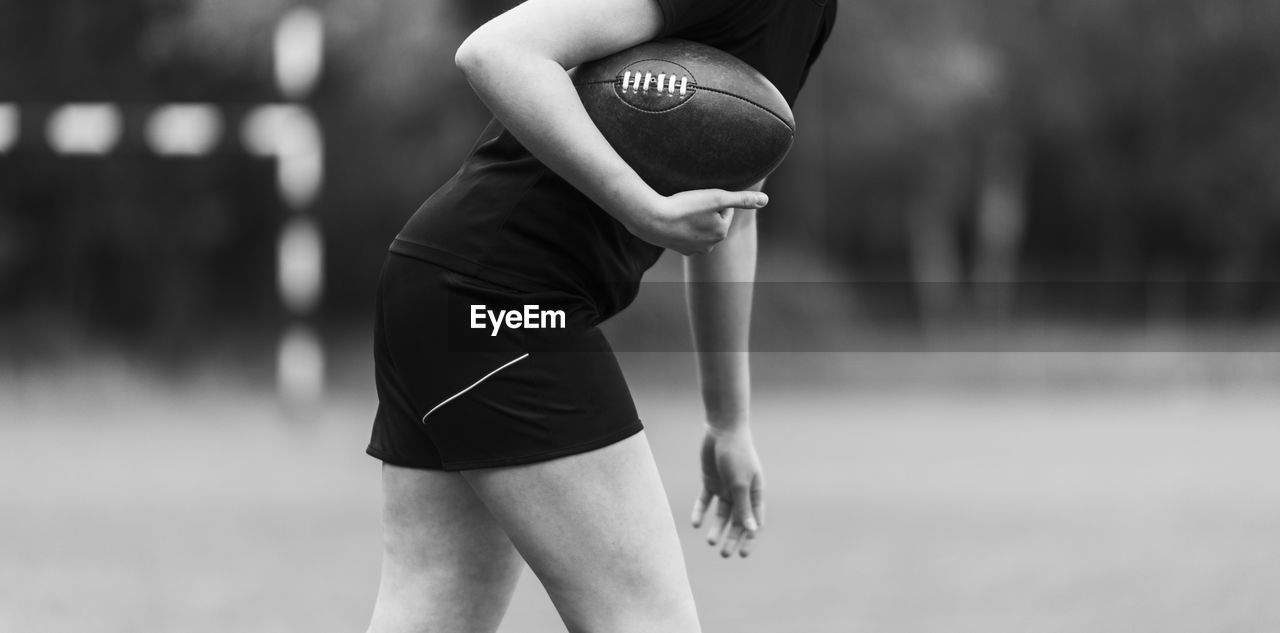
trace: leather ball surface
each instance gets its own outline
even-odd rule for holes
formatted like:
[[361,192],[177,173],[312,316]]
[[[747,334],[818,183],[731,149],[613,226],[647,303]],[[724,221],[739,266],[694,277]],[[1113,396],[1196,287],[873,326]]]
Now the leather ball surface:
[[737,191],[760,181],[781,163],[794,142],[795,119],[784,97],[768,79],[746,63],[719,49],[686,40],[666,39],[648,42],[575,68],[572,79],[590,117],[615,150],[652,188],[665,195],[692,189],[719,188]]

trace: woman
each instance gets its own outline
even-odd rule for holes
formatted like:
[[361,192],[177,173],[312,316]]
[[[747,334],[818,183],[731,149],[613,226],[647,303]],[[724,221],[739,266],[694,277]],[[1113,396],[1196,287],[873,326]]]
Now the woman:
[[[613,151],[584,111],[565,69],[658,37],[680,37],[719,47],[757,67],[792,102],[831,28],[836,0],[529,0],[477,29],[457,50],[455,62],[495,117],[458,173],[418,210],[394,241],[380,280],[375,353],[379,407],[368,452],[383,461],[385,549],[381,582],[370,631],[495,631],[505,611],[524,559],[539,578],[570,631],[685,633],[700,630],[668,502],[627,386],[598,325],[634,300],[641,276],[667,247],[686,255],[686,279],[697,282],[750,282],[756,265],[755,210],[768,203],[758,186],[749,191],[699,190],[659,196]],[[694,505],[694,526],[714,506],[709,540],[724,556],[748,554],[763,521],[763,478],[748,424],[749,377],[746,351],[751,283],[695,283],[688,294],[708,423],[702,449],[703,492]],[[515,328],[502,314],[531,306],[564,314],[563,328]]]

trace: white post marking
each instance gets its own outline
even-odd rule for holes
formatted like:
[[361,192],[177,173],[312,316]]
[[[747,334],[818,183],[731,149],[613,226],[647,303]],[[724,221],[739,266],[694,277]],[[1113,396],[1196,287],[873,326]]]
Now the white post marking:
[[303,214],[290,219],[283,228],[278,245],[278,287],[283,301],[293,314],[303,315],[311,313],[318,306],[323,288],[323,238],[319,227],[313,219]]
[[50,146],[57,153],[72,155],[103,155],[109,153],[120,139],[123,118],[119,109],[114,104],[104,103],[69,103],[58,108],[48,118],[46,131]]
[[[278,278],[281,300],[295,317],[280,341],[277,370],[278,387],[283,400],[294,407],[316,404],[324,392],[325,363],[322,343],[305,321],[318,306],[323,287],[323,236],[317,221],[303,213],[318,199],[323,183],[324,147],[321,127],[309,109],[299,104],[278,104],[259,108],[246,118],[242,132],[246,147],[256,153],[274,156],[277,162],[277,184],[281,197],[296,214],[283,226],[278,247]],[[277,25],[274,43],[276,81],[283,95],[290,100],[303,100],[313,92],[322,72],[324,35],[321,15],[314,7],[298,6],[286,13]]]
[[274,45],[275,74],[278,86],[287,99],[303,99],[311,94],[321,75],[323,60],[323,47],[324,39],[322,17],[313,7],[299,6],[293,8],[282,17],[275,32]]
[[241,131],[243,144],[253,154],[277,158],[277,184],[282,196],[294,211],[305,209],[318,197],[323,185],[323,140],[320,126],[308,108],[294,104],[271,104],[257,107],[246,116]]
[[325,367],[325,358],[322,344],[315,332],[303,323],[298,322],[291,325],[285,332],[280,342],[277,359],[277,384],[280,392],[287,402],[296,405],[316,402],[323,394]]
[[20,112],[17,104],[11,103],[0,103],[0,154],[6,153],[12,147],[16,144],[19,136]]
[[199,156],[209,153],[220,142],[223,129],[222,113],[214,106],[209,104],[166,104],[155,109],[147,120],[145,132],[146,141],[151,150],[162,156]]

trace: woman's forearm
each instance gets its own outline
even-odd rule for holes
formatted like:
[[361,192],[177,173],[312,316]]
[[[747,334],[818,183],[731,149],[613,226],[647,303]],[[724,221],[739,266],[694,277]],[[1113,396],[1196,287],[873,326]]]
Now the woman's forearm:
[[[653,37],[661,26],[655,16],[633,15],[634,21],[616,34],[608,32],[617,26],[599,24],[599,19],[590,22],[594,40],[568,44],[569,37],[546,41],[528,21],[553,19],[555,3],[549,3],[553,8],[532,12],[522,5],[480,28],[460,46],[454,60],[485,105],[532,154],[625,225],[631,227],[658,196],[612,148],[588,116],[565,68],[599,55]],[[586,20],[581,14],[573,18]]]
[[749,328],[756,260],[756,234],[755,211],[737,210],[729,236],[710,253],[686,258],[686,274],[689,312],[697,356],[699,373],[708,424],[718,430],[746,429],[750,416]]

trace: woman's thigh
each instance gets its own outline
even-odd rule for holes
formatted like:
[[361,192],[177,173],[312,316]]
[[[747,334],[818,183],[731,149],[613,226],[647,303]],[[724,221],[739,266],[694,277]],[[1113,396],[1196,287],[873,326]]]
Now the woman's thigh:
[[504,532],[459,473],[405,468],[383,464],[384,527],[384,552],[380,585],[369,632],[386,633],[437,631],[488,633],[497,629],[524,564]]
[[463,471],[466,478],[543,584],[570,631],[577,633],[695,633],[700,630],[671,510],[645,435],[643,431],[604,448],[549,461],[520,466]]

